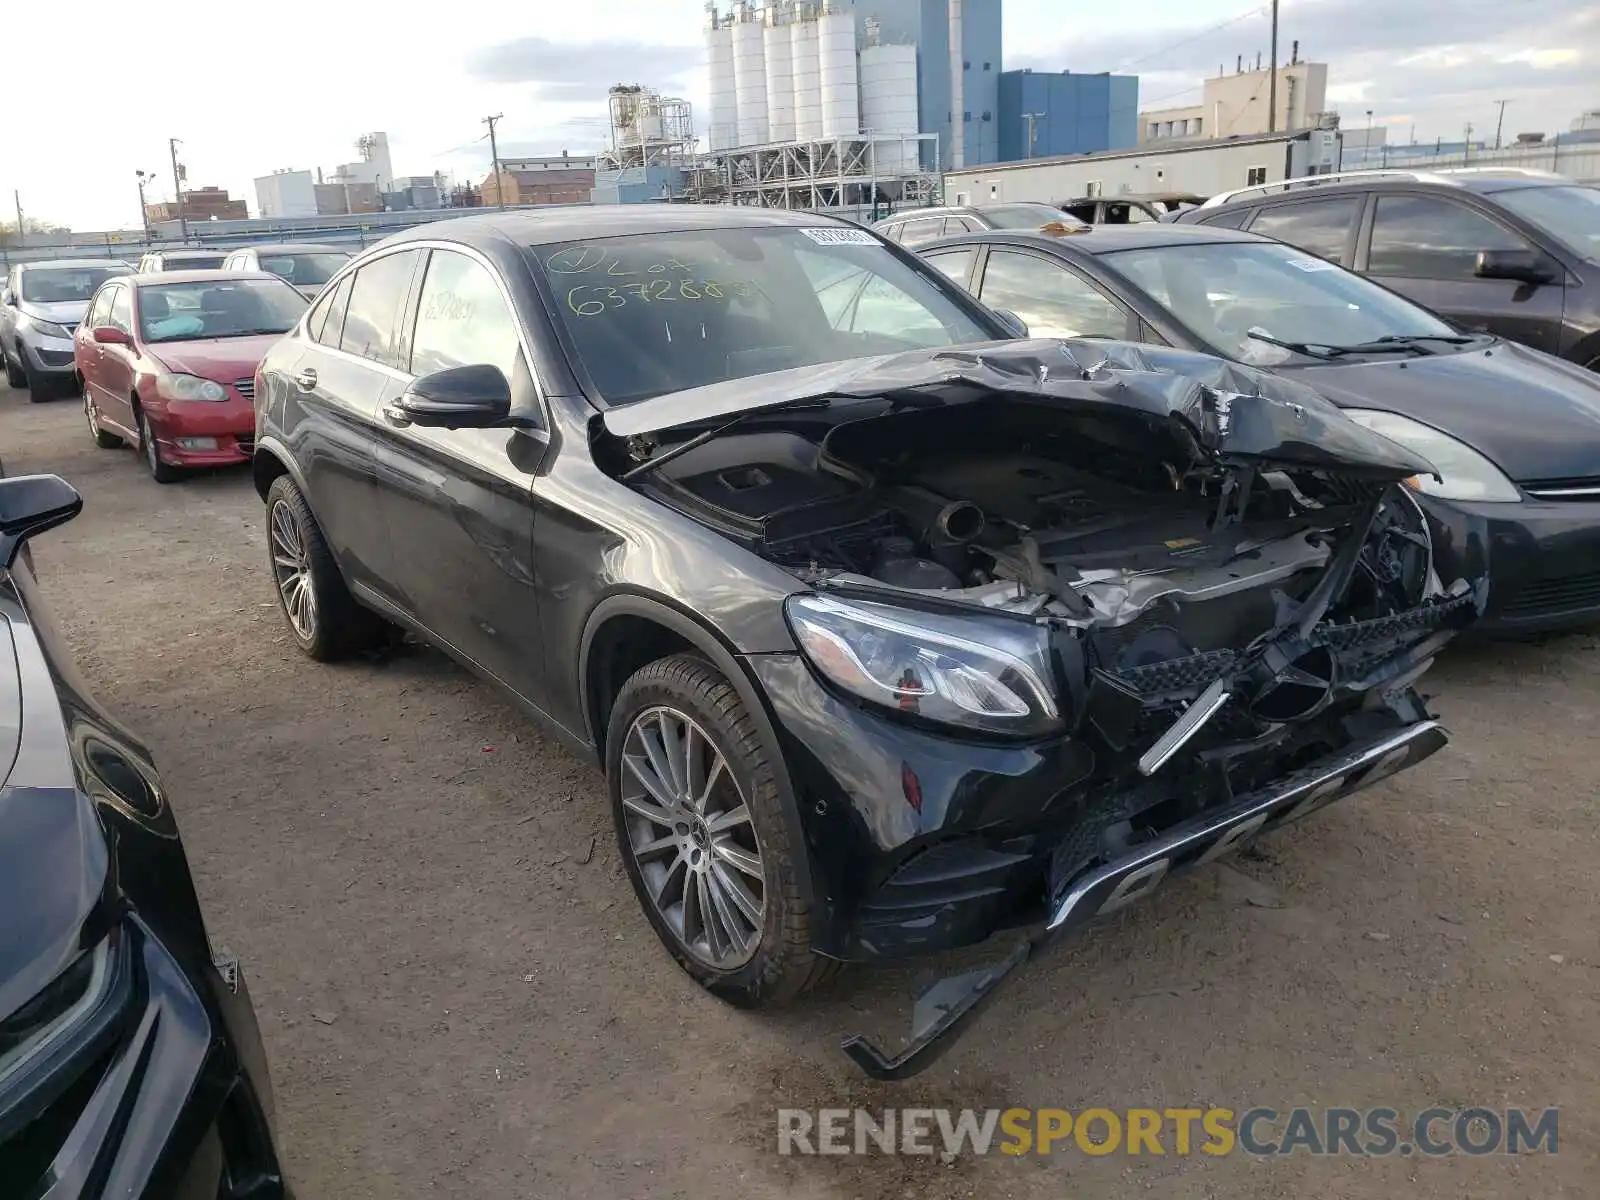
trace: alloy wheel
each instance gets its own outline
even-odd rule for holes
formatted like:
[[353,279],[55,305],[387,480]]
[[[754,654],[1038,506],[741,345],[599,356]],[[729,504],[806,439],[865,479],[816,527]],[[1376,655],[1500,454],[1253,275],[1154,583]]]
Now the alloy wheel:
[[760,945],[765,911],[765,870],[760,847],[746,802],[721,750],[692,718],[677,709],[660,705],[641,712],[628,728],[622,753],[620,791],[631,854],[660,917],[689,954],[717,970],[734,970],[749,961]]
[[84,411],[91,435],[98,438],[101,432],[92,402],[85,389],[84,398]]
[[157,474],[160,469],[159,451],[153,430],[142,411],[139,415],[139,428],[147,462],[152,474]]
[[317,616],[315,592],[311,576],[310,561],[304,537],[294,513],[281,499],[272,506],[269,523],[273,571],[284,610],[297,635],[308,643],[315,637]]

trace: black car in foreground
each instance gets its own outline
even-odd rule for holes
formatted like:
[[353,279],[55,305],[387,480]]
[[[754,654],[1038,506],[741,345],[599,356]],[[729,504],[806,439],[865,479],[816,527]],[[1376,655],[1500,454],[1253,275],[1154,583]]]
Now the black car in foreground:
[[1369,277],[1468,330],[1484,330],[1600,371],[1600,189],[1549,172],[1497,167],[1437,171],[1369,170],[1308,177],[1230,191],[1175,216],[1173,221],[1249,231],[1293,244]]
[[852,1038],[855,1061],[884,1078],[917,1072],[1033,950],[1157,888],[1165,878],[1434,753],[1446,739],[1412,685],[1479,603],[1474,579],[1438,579],[1393,484],[1435,470],[1425,458],[1356,424],[1306,389],[1202,355],[1078,341],[1003,341],[1007,326],[952,282],[870,231],[816,214],[700,206],[621,206],[473,216],[394,235],[349,265],[258,370],[256,483],[265,503],[272,569],[292,637],[314,659],[336,658],[407,627],[498,683],[568,744],[604,767],[622,857],[647,918],[683,968],[718,997],[750,1007],[792,999],[849,962],[916,956],[1026,928],[1003,962],[923,996],[911,1047],[896,1059]]
[[211,948],[168,797],[143,746],[92,702],[56,640],[31,570],[25,539],[71,519],[82,506],[76,491],[54,475],[0,479],[0,1195],[10,1200],[117,1197],[144,1200],[272,1200],[290,1196],[273,1148],[269,1078],[253,1010],[237,959]]
[[991,233],[951,238],[917,251],[992,307],[1011,310],[1038,335],[1122,338],[1216,354],[1308,385],[1358,421],[1430,459],[1442,477],[1409,480],[1407,494],[1421,507],[1441,577],[1470,576],[1485,559],[1492,575],[1483,633],[1516,634],[1584,625],[1600,620],[1600,375],[1491,335],[1463,332],[1397,295],[1311,254],[1241,231],[1164,223],[1094,230],[1067,236]]

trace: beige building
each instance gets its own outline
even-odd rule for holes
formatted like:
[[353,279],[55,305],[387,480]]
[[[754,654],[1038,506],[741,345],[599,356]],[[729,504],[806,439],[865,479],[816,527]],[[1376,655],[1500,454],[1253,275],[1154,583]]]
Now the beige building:
[[[1140,145],[1175,138],[1220,138],[1266,134],[1269,130],[1270,70],[1260,69],[1205,79],[1201,103],[1191,106],[1143,111],[1139,113],[1138,140]],[[1288,132],[1313,127],[1326,107],[1327,69],[1326,63],[1294,62],[1277,70],[1277,118],[1274,132]]]

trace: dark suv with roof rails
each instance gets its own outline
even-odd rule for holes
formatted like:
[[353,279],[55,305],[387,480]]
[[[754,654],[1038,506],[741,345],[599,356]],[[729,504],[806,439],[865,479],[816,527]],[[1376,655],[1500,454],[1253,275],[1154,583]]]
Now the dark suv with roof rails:
[[1552,173],[1512,168],[1464,168],[1433,172],[1406,170],[1353,171],[1228,191],[1176,217],[1176,221],[1244,229],[1296,245],[1370,277],[1466,329],[1492,333],[1600,370],[1600,190]]

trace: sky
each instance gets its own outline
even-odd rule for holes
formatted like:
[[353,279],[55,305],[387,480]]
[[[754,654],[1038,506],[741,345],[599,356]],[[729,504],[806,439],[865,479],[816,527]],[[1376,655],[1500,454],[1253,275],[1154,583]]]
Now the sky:
[[[453,0],[421,21],[392,6],[388,21],[349,0],[276,0],[260,19],[229,24],[226,6],[177,21],[129,21],[125,3],[80,0],[68,9],[22,3],[0,25],[0,66],[18,114],[0,140],[0,221],[14,221],[13,188],[27,217],[84,230],[139,227],[136,170],[155,173],[150,200],[172,197],[168,137],[176,137],[191,186],[222,185],[257,208],[252,180],[277,168],[324,168],[356,159],[355,141],[363,132],[386,131],[397,175],[448,173],[481,180],[490,160],[484,116],[504,113],[497,129],[501,155],[597,151],[606,137],[605,92],[615,82],[639,83],[691,101],[702,125],[707,111],[703,0],[637,0],[510,6],[491,0]],[[1298,38],[1302,58],[1329,63],[1329,102],[1350,126],[1364,127],[1368,108],[1391,140],[1460,140],[1465,125],[1492,139],[1499,99],[1507,99],[1504,134],[1563,131],[1583,109],[1600,107],[1600,3],[1583,0],[1281,0],[1280,52]],[[1142,0],[1136,24],[1119,19],[1120,6],[1041,0],[1005,0],[1003,66],[1138,73],[1141,108],[1197,102],[1202,77],[1269,51],[1268,9],[1245,0]]]

